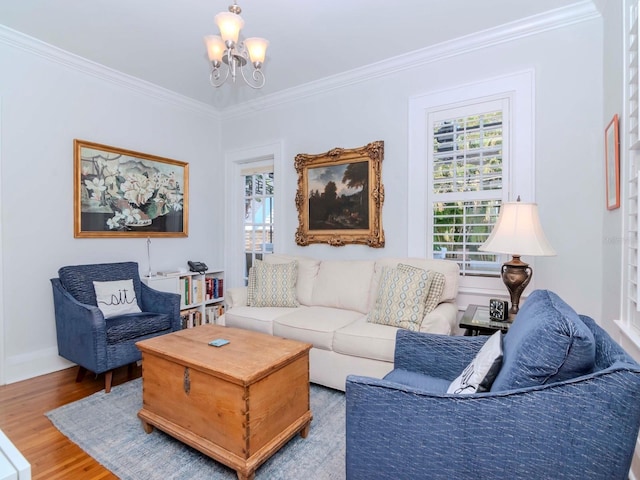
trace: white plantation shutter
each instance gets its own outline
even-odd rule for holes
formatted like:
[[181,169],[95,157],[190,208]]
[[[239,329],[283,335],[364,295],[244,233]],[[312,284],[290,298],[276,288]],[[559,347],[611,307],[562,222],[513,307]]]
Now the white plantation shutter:
[[640,148],[640,103],[639,99],[640,87],[639,62],[640,58],[640,38],[638,20],[638,1],[633,1],[628,5],[627,18],[628,24],[627,39],[627,89],[625,93],[627,105],[627,127],[625,132],[623,120],[620,139],[621,145],[621,165],[627,165],[626,171],[622,170],[622,179],[626,178],[627,196],[625,204],[626,214],[624,218],[625,244],[627,248],[625,252],[627,266],[624,275],[624,282],[626,289],[625,315],[637,329],[640,329],[640,269],[638,268],[640,251],[638,247],[638,215],[640,211],[640,201],[638,176]]
[[431,213],[429,226],[431,248],[435,258],[446,258],[458,262],[462,276],[498,276],[502,262],[501,256],[478,251],[478,247],[488,238],[498,217],[500,204],[506,199],[505,181],[508,177],[509,99],[503,98],[468,104],[461,107],[437,110],[428,113],[427,126],[428,181],[432,188],[429,196]]

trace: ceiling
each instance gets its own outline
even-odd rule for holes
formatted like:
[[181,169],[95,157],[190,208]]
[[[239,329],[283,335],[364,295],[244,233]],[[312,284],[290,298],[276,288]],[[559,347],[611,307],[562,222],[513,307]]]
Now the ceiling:
[[0,24],[105,66],[152,83],[195,100],[218,107],[223,107],[288,89],[450,40],[555,9],[582,2],[575,0],[404,0],[400,2],[392,0],[238,0],[245,21],[244,36],[263,36],[270,41],[264,72],[267,78],[266,86],[258,92],[244,86],[212,88],[208,79],[209,67],[202,37],[207,34],[218,34],[213,18],[218,12],[227,10],[230,0],[5,0],[0,2]]

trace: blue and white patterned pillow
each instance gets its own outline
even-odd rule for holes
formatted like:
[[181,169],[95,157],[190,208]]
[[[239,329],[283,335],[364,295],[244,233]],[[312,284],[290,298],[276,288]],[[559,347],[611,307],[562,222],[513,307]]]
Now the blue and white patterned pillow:
[[431,281],[431,277],[427,271],[406,264],[399,264],[394,268],[385,267],[383,269],[374,305],[367,318],[368,322],[398,327],[414,331],[418,331],[423,320],[425,309],[425,304]]
[[297,261],[281,264],[270,264],[260,261],[256,261],[253,268],[255,275],[255,288],[252,295],[247,298],[251,301],[250,306],[257,307],[299,307],[296,295],[297,269]]

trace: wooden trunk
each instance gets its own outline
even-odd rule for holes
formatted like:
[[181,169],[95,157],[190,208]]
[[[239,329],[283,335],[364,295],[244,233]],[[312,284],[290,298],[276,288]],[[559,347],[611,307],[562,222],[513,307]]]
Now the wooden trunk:
[[[143,408],[138,414],[146,431],[150,432],[154,426],[226,465],[236,470],[240,479],[253,478],[256,469],[299,431],[305,438],[312,418],[309,397],[309,367],[308,352],[312,345],[254,332],[212,325],[202,326],[143,341],[136,344],[142,352],[143,386]],[[221,347],[208,346],[208,342],[216,338],[225,338],[231,342]]]

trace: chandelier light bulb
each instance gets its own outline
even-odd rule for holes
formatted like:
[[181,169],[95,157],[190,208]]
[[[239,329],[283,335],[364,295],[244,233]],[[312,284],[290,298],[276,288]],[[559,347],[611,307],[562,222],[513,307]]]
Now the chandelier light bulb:
[[220,66],[224,52],[226,48],[223,40],[221,36],[215,35],[208,35],[204,37],[204,38],[207,49],[208,58],[212,63],[216,63]]
[[248,51],[249,56],[251,61],[257,69],[264,62],[267,48],[269,43],[266,39],[257,37],[252,37],[246,39],[244,43]]
[[240,31],[244,25],[244,20],[239,15],[229,12],[221,12],[215,16],[215,22],[220,30],[221,36],[227,46],[231,43],[231,45],[235,45],[238,41]]

